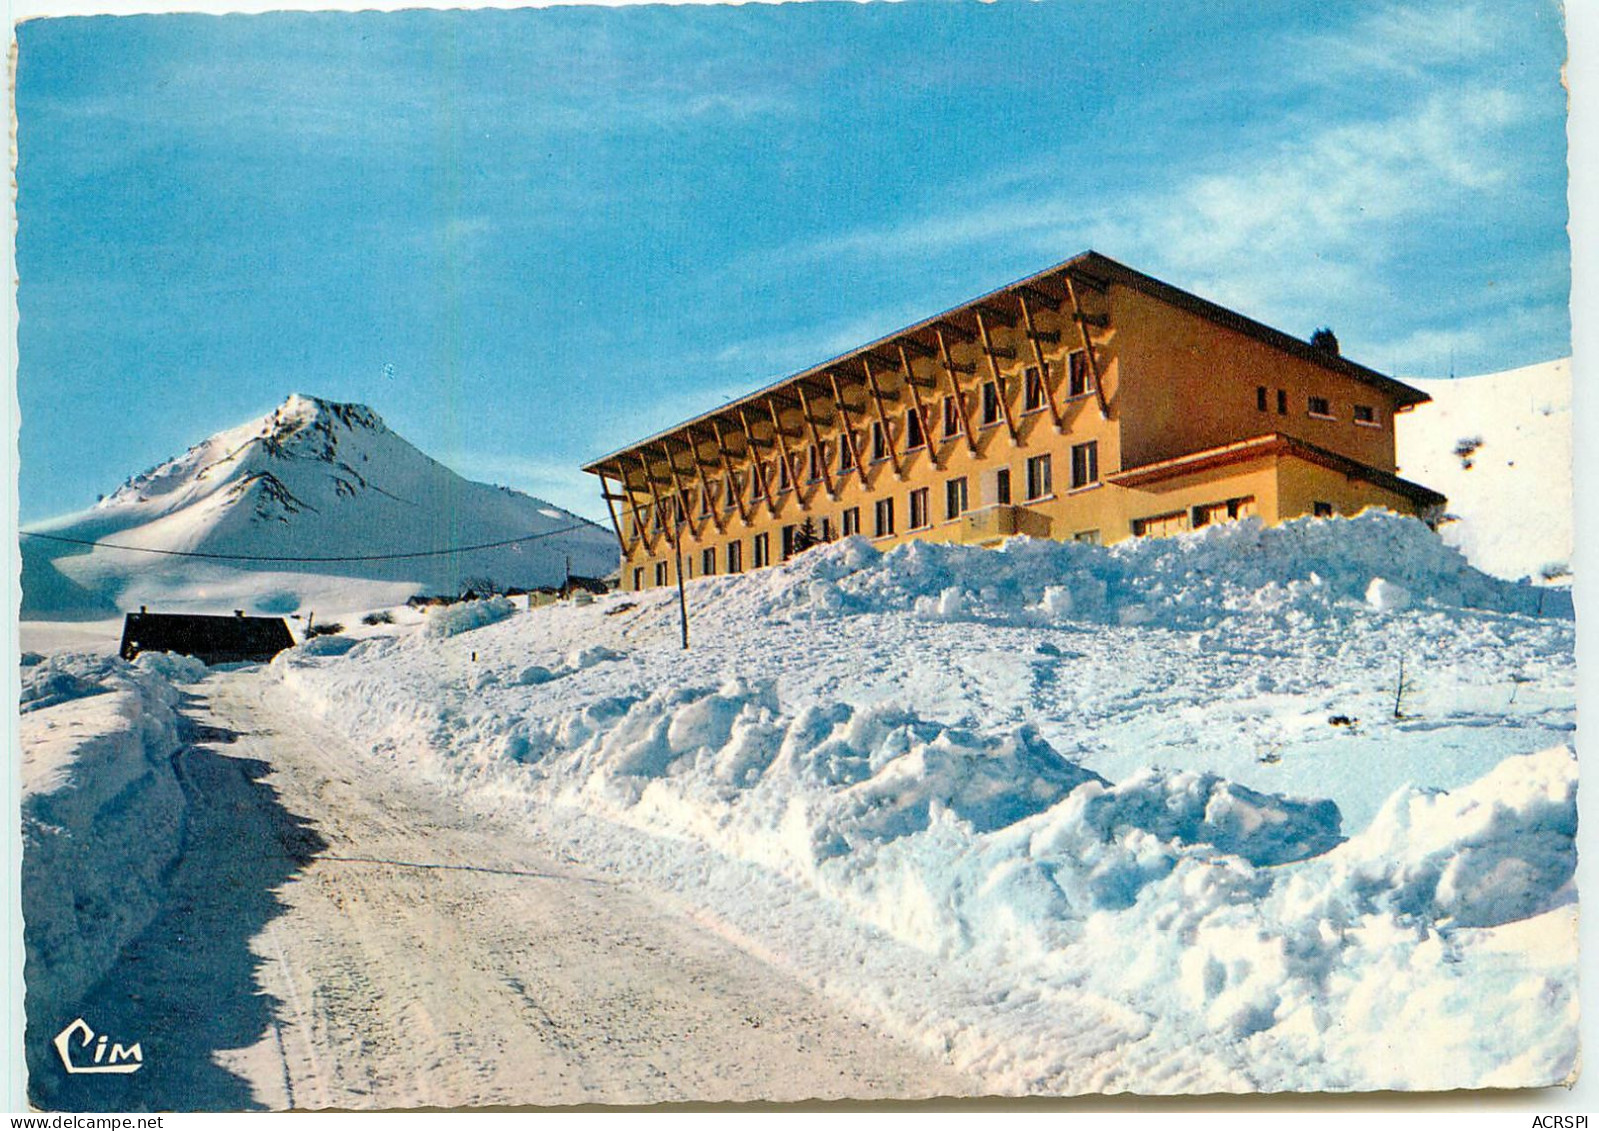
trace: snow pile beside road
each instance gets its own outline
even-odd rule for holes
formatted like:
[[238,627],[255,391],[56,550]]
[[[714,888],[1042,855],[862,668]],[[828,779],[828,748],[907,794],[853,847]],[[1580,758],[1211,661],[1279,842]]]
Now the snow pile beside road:
[[157,909],[163,872],[177,854],[184,798],[169,759],[181,743],[176,708],[182,693],[175,683],[192,681],[205,671],[203,665],[187,657],[145,653],[135,664],[104,656],[65,653],[24,669],[22,739],[23,908],[29,1014],[44,1028],[61,1012],[59,1024],[69,1022],[81,997],[113,963],[123,946],[146,927]]
[[[341,658],[285,658],[273,667],[308,702],[396,767],[524,815],[537,831],[567,812],[650,841],[619,854],[612,834],[577,833],[572,852],[692,902],[717,896],[716,912],[820,986],[834,988],[1004,1093],[1531,1086],[1561,1081],[1576,1065],[1575,947],[1569,946],[1575,823],[1569,619],[1530,589],[1479,575],[1417,522],[1377,514],[1263,530],[1247,523],[1108,549],[1014,540],[1000,552],[913,543],[882,555],[858,538],[804,554],[784,568],[694,582],[695,650],[678,649],[671,593],[538,610],[452,638],[373,641]],[[839,933],[815,937],[815,916],[769,916],[747,878],[754,872],[853,922],[892,936],[978,988],[962,1000],[873,971],[878,956]],[[1407,1055],[1413,1035],[1429,1041],[1424,1064]]]
[[514,612],[514,606],[508,598],[496,596],[487,599],[467,601],[436,608],[429,614],[425,632],[429,638],[445,638],[504,620]]
[[[1418,520],[1373,510],[1352,519],[1302,519],[1272,528],[1253,520],[1218,525],[1168,539],[1131,539],[1108,549],[1080,543],[1013,538],[994,553],[951,544],[909,542],[881,553],[859,536],[800,555],[785,571],[754,575],[766,583],[745,594],[754,615],[807,607],[818,615],[903,610],[925,619],[1047,624],[1065,621],[1205,627],[1237,612],[1322,615],[1367,599],[1384,612],[1407,600],[1425,600],[1438,605],[1522,612],[1568,612],[1568,598],[1492,578],[1470,567],[1459,551],[1445,545]],[[739,589],[740,579],[724,579],[722,585]]]

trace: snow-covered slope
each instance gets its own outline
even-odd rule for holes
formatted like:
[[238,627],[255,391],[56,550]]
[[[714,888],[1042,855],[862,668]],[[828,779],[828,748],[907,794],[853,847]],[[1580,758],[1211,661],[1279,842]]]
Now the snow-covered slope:
[[1432,402],[1398,418],[1396,441],[1401,474],[1448,495],[1448,514],[1454,518],[1440,530],[1447,542],[1460,548],[1475,567],[1501,577],[1567,583],[1573,549],[1571,376],[1569,358],[1497,373],[1458,379],[1409,380],[1434,398]]
[[[505,587],[560,583],[568,564],[575,574],[600,577],[615,570],[615,540],[597,525],[531,496],[462,479],[389,430],[372,409],[294,394],[271,414],[214,435],[178,457],[133,478],[90,510],[26,528],[30,532],[136,550],[23,537],[24,617],[101,615],[147,603],[165,609],[291,611],[304,605],[334,610],[393,603],[417,592],[454,592],[467,579],[488,578]],[[543,537],[480,551],[442,554],[438,551],[529,537]],[[287,560],[231,562],[226,556]],[[378,560],[351,561],[303,560],[356,557]]]
[[334,656],[301,647],[281,654],[270,670],[388,769],[527,822],[529,838],[684,902],[777,963],[1005,1094],[1539,1086],[1563,1081],[1576,1065],[1574,661],[1570,593],[1485,577],[1416,520],[1375,512],[1351,519],[1306,519],[1266,530],[1253,521],[1107,547],[1013,539],[1000,551],[912,542],[881,554],[862,538],[812,550],[780,568],[689,583],[692,650],[680,649],[675,592],[615,593],[585,606],[455,613],[449,625],[383,626]]

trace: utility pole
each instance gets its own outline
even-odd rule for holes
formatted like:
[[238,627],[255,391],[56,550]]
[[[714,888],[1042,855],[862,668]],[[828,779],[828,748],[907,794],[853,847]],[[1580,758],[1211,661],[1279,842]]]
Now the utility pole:
[[689,626],[681,540],[682,528],[682,508],[679,502],[673,532],[673,544],[677,578],[680,612],[682,646],[684,650],[689,650]]

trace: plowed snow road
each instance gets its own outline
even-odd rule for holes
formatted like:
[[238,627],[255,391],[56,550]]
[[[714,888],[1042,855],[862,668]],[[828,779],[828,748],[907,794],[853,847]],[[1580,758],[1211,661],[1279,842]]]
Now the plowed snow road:
[[[255,1102],[273,1108],[375,1108],[501,1104],[633,1103],[970,1094],[973,1081],[851,1017],[786,975],[639,891],[541,848],[523,828],[512,831],[369,761],[339,735],[297,709],[291,694],[258,670],[215,673],[198,685],[188,714],[200,727],[185,781],[193,809],[184,855],[174,870],[172,900],[194,920],[183,966],[167,978],[205,977],[207,905],[222,934],[228,899],[251,880],[236,858],[276,859],[275,913],[246,934],[255,984],[276,1003],[255,1042],[214,1041],[209,1060],[247,1083]],[[159,1047],[161,1022],[149,1014],[127,1023]],[[213,1001],[220,1016],[245,1002]]]

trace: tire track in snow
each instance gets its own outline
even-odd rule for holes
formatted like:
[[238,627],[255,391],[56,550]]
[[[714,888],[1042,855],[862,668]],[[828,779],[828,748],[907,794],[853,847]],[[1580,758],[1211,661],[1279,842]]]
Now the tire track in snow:
[[[680,915],[535,843],[524,828],[474,814],[355,749],[295,706],[292,695],[261,672],[245,670],[208,676],[212,721],[240,736],[228,752],[272,763],[270,783],[292,810],[309,816],[327,847],[282,888],[286,909],[256,944],[271,968],[260,980],[283,998],[277,1021],[306,1042],[304,1055],[281,1055],[274,1030],[236,1058],[264,1098],[286,1086],[302,1105],[355,1107],[656,1102],[968,1094],[974,1082],[899,1041],[878,1034],[793,979]],[[287,1085],[266,1079],[288,1069]]]

